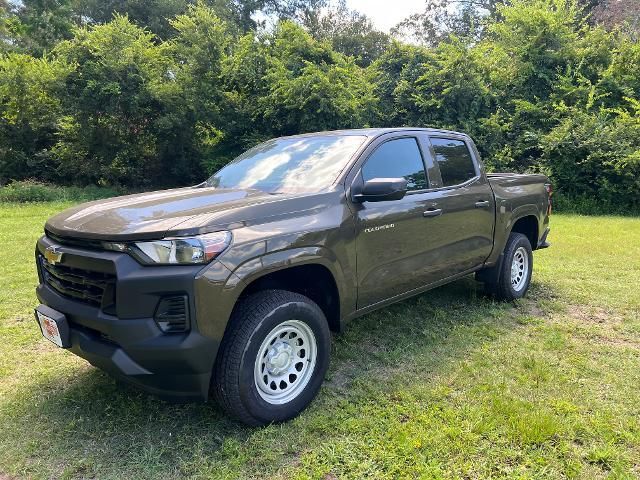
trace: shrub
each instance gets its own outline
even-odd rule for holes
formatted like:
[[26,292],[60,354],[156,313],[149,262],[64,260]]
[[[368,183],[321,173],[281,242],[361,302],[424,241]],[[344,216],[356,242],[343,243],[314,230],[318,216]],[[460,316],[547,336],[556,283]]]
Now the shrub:
[[573,112],[540,140],[543,152],[542,162],[561,191],[569,198],[580,199],[579,204],[591,203],[604,206],[606,210],[640,210],[640,116],[640,103],[636,103],[637,113],[630,114],[625,111],[610,111],[604,110],[594,113]]
[[23,179],[33,177],[53,181],[57,179],[57,170],[58,163],[51,150],[55,143],[58,124],[62,116],[62,94],[65,79],[71,69],[70,65],[57,60],[39,59],[23,54],[10,54],[0,57],[0,184],[9,179]]
[[3,187],[0,187],[0,202],[13,202],[17,203],[55,201],[67,202],[71,201],[76,202],[90,201],[124,194],[126,192],[121,189],[92,186],[85,187],[61,186],[39,182],[34,180],[27,180],[23,181],[14,181]]
[[280,22],[276,27],[238,37],[238,31],[218,18],[206,2],[195,2],[168,21],[172,31],[165,41],[120,15],[110,22],[76,30],[71,39],[61,42],[48,57],[38,59],[15,53],[0,57],[0,183],[34,177],[41,181],[150,188],[196,183],[242,151],[269,137],[320,130],[372,126],[430,126],[465,131],[473,136],[489,169],[550,174],[560,198],[580,209],[593,203],[614,211],[637,211],[640,207],[640,45],[619,31],[609,31],[587,24],[576,0],[512,0],[500,3],[497,15],[488,17],[483,34],[473,41],[451,36],[432,49],[393,41],[371,65],[363,69],[354,58],[335,51],[330,41],[319,41],[294,22]]

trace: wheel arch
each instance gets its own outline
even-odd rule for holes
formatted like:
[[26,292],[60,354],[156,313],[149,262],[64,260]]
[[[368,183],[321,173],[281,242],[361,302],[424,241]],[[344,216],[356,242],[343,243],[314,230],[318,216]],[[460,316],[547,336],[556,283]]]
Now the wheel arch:
[[329,268],[320,263],[306,263],[290,266],[264,273],[251,280],[241,292],[236,303],[240,302],[251,294],[270,289],[278,289],[290,291],[304,295],[316,303],[325,314],[330,330],[339,332],[341,323],[341,317],[340,296],[335,279]]
[[236,305],[249,295],[256,292],[268,289],[279,289],[291,291],[305,295],[316,303],[321,308],[327,319],[329,327],[332,331],[341,331],[342,317],[348,308],[345,304],[347,295],[344,286],[344,277],[334,255],[324,247],[310,247],[293,249],[270,253],[253,259],[239,266],[234,272],[240,283],[236,285],[237,293]]
[[532,250],[536,249],[538,245],[539,233],[539,224],[538,217],[531,213],[520,216],[514,221],[510,230],[509,235],[512,233],[521,233],[527,237],[531,245]]
[[500,225],[504,225],[504,232],[499,235],[496,230],[496,243],[492,254],[483,268],[476,273],[476,279],[481,282],[495,283],[498,275],[502,266],[504,250],[506,246],[511,233],[521,233],[527,237],[531,245],[532,250],[537,249],[540,229],[538,211],[535,205],[524,205],[515,209],[508,223],[496,222],[496,229],[500,228]]

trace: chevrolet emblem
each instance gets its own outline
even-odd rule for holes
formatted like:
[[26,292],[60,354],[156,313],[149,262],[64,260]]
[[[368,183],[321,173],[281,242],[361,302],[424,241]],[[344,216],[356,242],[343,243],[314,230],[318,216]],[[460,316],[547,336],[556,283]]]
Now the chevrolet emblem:
[[49,264],[54,265],[62,260],[63,253],[58,250],[56,246],[48,246],[45,251],[44,256],[46,260]]

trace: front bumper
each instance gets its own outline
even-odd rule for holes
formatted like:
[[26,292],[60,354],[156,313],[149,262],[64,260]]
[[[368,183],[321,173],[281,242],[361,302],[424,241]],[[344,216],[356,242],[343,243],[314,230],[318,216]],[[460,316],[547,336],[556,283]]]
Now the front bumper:
[[[195,320],[196,304],[194,296],[194,280],[202,266],[179,266],[157,267],[142,266],[126,254],[86,249],[56,243],[44,236],[38,241],[36,255],[43,254],[47,247],[55,245],[63,254],[61,263],[73,267],[81,266],[88,269],[111,270],[116,277],[115,308],[107,313],[100,307],[63,295],[43,280],[42,272],[39,270],[40,282],[35,292],[41,303],[65,315],[69,325],[70,351],[117,378],[134,384],[165,399],[176,401],[207,400],[211,375],[219,341],[200,333]],[[158,303],[164,295],[187,295],[189,306],[189,331],[182,333],[163,333],[153,318]]]

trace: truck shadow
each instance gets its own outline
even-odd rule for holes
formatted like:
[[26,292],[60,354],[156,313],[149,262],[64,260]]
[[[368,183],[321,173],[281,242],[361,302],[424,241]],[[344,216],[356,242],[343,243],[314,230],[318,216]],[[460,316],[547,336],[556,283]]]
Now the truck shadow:
[[[532,299],[514,304],[500,304],[482,295],[478,284],[467,278],[453,283],[355,320],[333,339],[331,368],[320,395],[301,417],[290,423],[258,429],[246,427],[226,417],[215,404],[169,404],[134,388],[117,384],[107,375],[92,367],[79,367],[67,384],[57,386],[54,378],[46,378],[26,388],[25,398],[12,398],[4,441],[25,449],[24,460],[26,470],[45,471],[47,476],[59,477],[62,472],[72,477],[103,477],[105,472],[130,470],[132,476],[169,478],[208,472],[212,474],[224,465],[237,465],[239,455],[251,455],[251,442],[274,442],[271,455],[258,454],[250,458],[251,467],[276,472],[281,465],[278,454],[286,451],[294,454],[308,447],[296,440],[296,431],[331,422],[332,413],[345,400],[356,402],[366,396],[377,397],[386,395],[398,387],[398,378],[404,386],[417,382],[428,383],[428,378],[519,326],[523,317],[535,315],[535,300],[545,286],[533,285]],[[263,439],[267,430],[272,440]]]

